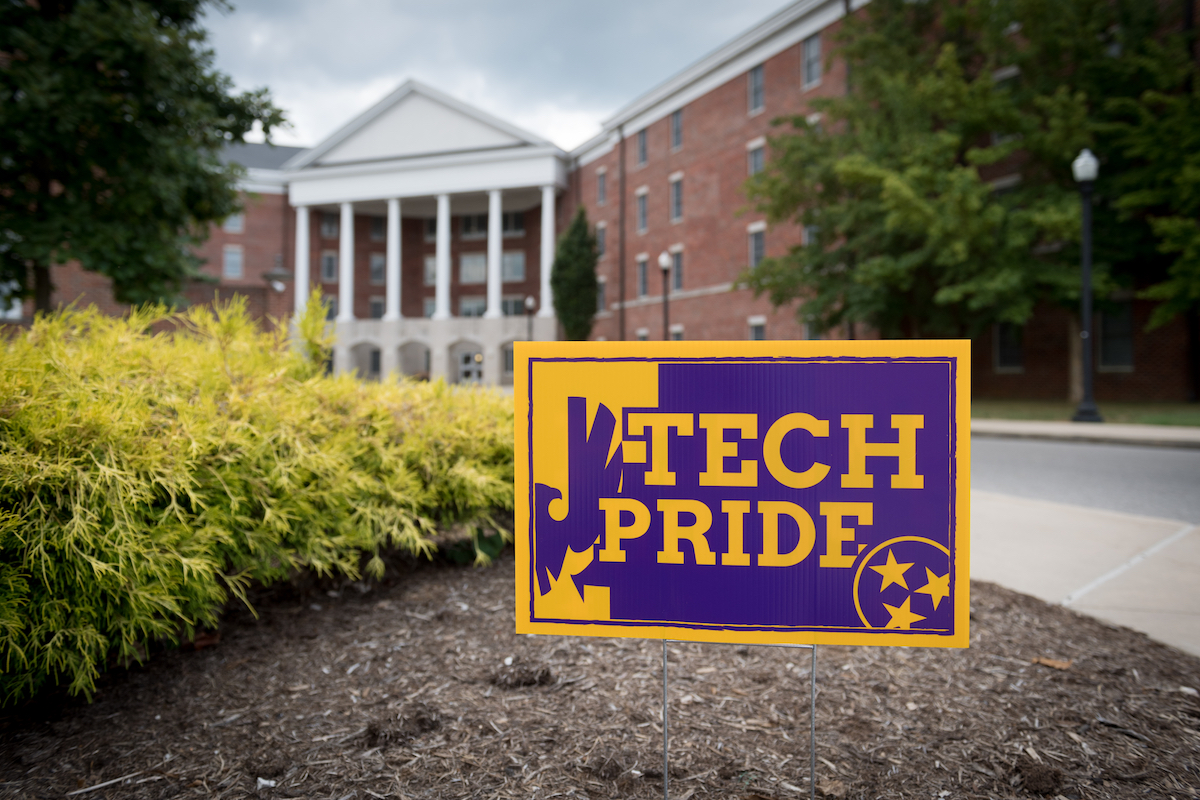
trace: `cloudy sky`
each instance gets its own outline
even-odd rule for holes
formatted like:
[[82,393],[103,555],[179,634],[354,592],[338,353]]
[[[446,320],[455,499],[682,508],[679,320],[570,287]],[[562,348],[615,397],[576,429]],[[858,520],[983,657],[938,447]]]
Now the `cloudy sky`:
[[219,69],[232,77],[240,89],[268,86],[277,104],[286,110],[293,127],[273,137],[280,144],[312,145],[408,79],[413,77],[570,149],[598,132],[601,119],[785,5],[787,0],[434,0],[234,0],[235,10],[209,13],[206,22]]

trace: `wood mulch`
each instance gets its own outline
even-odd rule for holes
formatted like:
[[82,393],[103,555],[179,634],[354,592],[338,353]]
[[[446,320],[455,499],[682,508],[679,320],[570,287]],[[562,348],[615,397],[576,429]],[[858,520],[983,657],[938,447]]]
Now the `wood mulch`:
[[[256,596],[257,617],[231,609],[217,639],[198,650],[156,653],[146,666],[110,672],[92,704],[53,695],[0,716],[0,798],[298,798],[592,798],[661,796],[661,643],[654,641],[518,636],[513,633],[513,561],[507,554],[490,570],[397,561],[384,584],[285,586]],[[818,794],[836,798],[1196,798],[1200,793],[1200,660],[1139,635],[989,584],[973,584],[972,645],[966,650],[824,647],[817,650]],[[672,797],[800,798],[809,796],[809,652],[778,648],[669,644]]]

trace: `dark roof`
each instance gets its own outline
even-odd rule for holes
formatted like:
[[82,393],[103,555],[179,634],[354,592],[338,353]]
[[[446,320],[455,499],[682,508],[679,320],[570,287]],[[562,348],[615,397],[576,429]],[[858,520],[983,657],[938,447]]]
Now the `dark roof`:
[[284,163],[297,154],[309,148],[281,146],[262,143],[235,143],[226,145],[221,155],[222,162],[235,163],[247,168],[272,169],[280,169]]

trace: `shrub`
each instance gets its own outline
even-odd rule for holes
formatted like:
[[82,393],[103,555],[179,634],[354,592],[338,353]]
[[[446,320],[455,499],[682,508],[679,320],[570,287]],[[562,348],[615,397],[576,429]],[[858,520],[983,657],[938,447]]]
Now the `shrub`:
[[186,641],[200,626],[213,627],[228,596],[242,598],[251,581],[272,582],[305,567],[324,575],[383,574],[382,548],[430,554],[432,533],[450,525],[466,526],[477,540],[486,529],[508,534],[492,515],[513,507],[512,402],[497,393],[433,383],[370,383],[322,374],[328,342],[318,301],[296,323],[298,347],[284,333],[260,331],[237,300],[173,315],[164,308],[145,308],[118,320],[88,308],[40,318],[0,353],[0,697],[6,703],[30,696],[49,681],[90,696],[100,671],[113,660],[142,660],[151,640]]

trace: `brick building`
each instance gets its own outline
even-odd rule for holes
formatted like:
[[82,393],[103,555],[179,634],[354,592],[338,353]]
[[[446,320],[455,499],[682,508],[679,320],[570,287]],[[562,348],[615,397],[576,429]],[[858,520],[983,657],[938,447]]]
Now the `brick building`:
[[[297,287],[318,287],[334,301],[335,367],[374,377],[391,372],[499,384],[511,383],[512,341],[557,335],[548,277],[556,233],[583,204],[600,242],[600,302],[593,332],[595,339],[807,339],[794,305],[778,309],[734,284],[739,273],[767,255],[781,255],[806,235],[794,225],[768,226],[743,195],[744,180],[764,166],[773,118],[809,114],[812,100],[846,92],[846,71],[830,45],[852,0],[797,0],[627,105],[603,123],[601,133],[570,152],[412,80],[310,150],[246,144],[228,149],[227,157],[247,167],[244,213],[216,227],[200,252],[215,283],[192,287],[188,299],[198,302],[235,291],[247,296],[254,313],[278,316],[300,307],[308,293]],[[1113,298],[1098,316],[1096,389],[1099,400],[1185,400],[1196,396],[1188,365],[1198,349],[1182,320],[1145,334],[1150,304]],[[974,391],[980,397],[1063,399],[1078,395],[1081,358],[1075,316],[1060,308],[1040,308],[1026,327],[998,326],[974,342]],[[54,270],[58,301],[85,299],[117,312],[98,277],[62,266]],[[669,299],[670,327],[663,331],[663,285]]]

